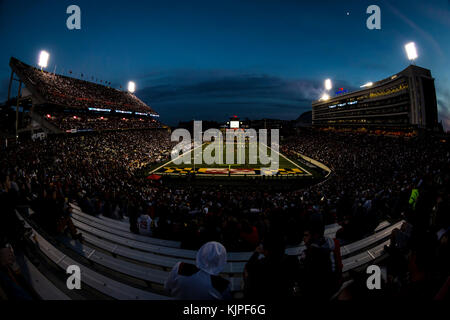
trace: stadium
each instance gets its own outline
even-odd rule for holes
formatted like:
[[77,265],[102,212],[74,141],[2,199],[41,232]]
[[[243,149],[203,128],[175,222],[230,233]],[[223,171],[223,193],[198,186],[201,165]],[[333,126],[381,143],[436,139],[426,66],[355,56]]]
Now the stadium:
[[[435,83],[430,70],[411,64],[402,71],[350,92],[338,92],[330,98],[331,82],[326,81],[323,97],[311,102],[312,117],[310,125],[297,125],[294,120],[260,121],[268,137],[263,139],[236,115],[220,121],[214,136],[207,127],[199,133],[204,140],[196,141],[195,125],[184,131],[189,138],[181,141],[176,133],[180,128],[166,124],[157,107],[140,98],[134,81],[118,88],[109,82],[94,81],[94,77],[47,70],[48,52],[41,52],[39,63],[9,57],[7,99],[1,106],[0,204],[2,208],[0,290],[2,300],[223,300],[238,304],[247,301],[359,301],[444,300],[449,298],[450,254],[448,242],[450,227],[449,205],[450,151],[449,138],[439,122]],[[370,288],[371,267],[380,272],[380,278]]]

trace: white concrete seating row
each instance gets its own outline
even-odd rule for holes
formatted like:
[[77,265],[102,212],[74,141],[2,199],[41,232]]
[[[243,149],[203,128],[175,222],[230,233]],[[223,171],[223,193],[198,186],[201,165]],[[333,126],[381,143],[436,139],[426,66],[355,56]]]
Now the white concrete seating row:
[[142,242],[126,238],[95,228],[77,220],[73,219],[74,225],[83,233],[88,232],[100,238],[131,248],[148,252],[164,255],[171,256],[175,256],[183,258],[191,259],[195,259],[196,255],[196,251],[192,250],[188,250],[166,247]]
[[116,225],[116,227],[122,230],[129,231],[130,229],[130,224],[128,220],[119,220],[110,218],[102,215],[98,215],[97,217],[102,223],[112,225]]
[[179,248],[181,244],[177,241],[168,240],[155,238],[136,234],[129,232],[129,230],[122,230],[109,226],[105,225],[100,222],[101,220],[97,218],[74,210],[72,213],[72,218],[80,221],[97,228],[120,236],[134,240],[139,241],[146,243],[154,244],[168,247]]
[[[130,228],[129,223],[122,220],[118,220],[109,218],[102,215],[94,216],[85,213],[81,211],[80,207],[73,203],[70,203],[73,209],[73,215],[83,217],[92,220],[92,221],[112,228],[121,230],[126,232],[130,232]],[[327,236],[334,237],[335,233],[342,227],[339,224],[336,223],[325,226],[325,235]],[[167,243],[174,243],[169,245],[167,246],[179,247],[179,242],[175,241],[159,239],[162,240],[162,243],[166,242]]]
[[33,228],[16,212],[16,213],[21,220],[25,221],[26,226],[33,229],[33,235],[30,237],[33,241],[45,255],[57,265],[64,270],[67,270],[67,267],[71,265],[76,265],[80,267],[81,271],[81,281],[87,285],[112,298],[124,300],[162,300],[169,299],[169,297],[136,288],[106,277],[101,274],[90,269],[79,262],[72,259],[63,253],[55,247],[44,238]]
[[[371,246],[374,243],[391,233],[388,230],[392,231],[397,226],[402,223],[398,223],[388,228],[385,226],[390,224],[386,221],[383,221],[375,230],[382,230],[381,232],[379,231],[363,239],[347,245],[341,247],[341,255],[348,255],[360,249]],[[291,255],[300,255],[304,251],[305,247],[303,244],[301,246],[289,248],[286,249],[286,254]]]
[[390,224],[388,221],[384,221],[382,222],[378,225],[374,231],[375,232],[377,232],[391,225]]
[[73,209],[74,213],[84,217],[86,218],[90,218],[93,220],[106,226],[124,231],[129,231],[130,227],[129,222],[126,222],[122,220],[118,220],[109,218],[102,215],[96,215],[96,216],[88,214],[82,211],[76,204],[70,203],[70,205]]
[[[337,223],[326,225],[324,235],[328,237],[335,238],[336,234],[336,232],[342,227]],[[384,221],[380,223],[374,231],[376,232],[390,225],[388,221]]]
[[334,223],[326,226],[325,227],[324,235],[330,237],[334,238],[334,237],[336,233],[341,227],[338,223]]
[[[93,262],[104,266],[110,269],[138,279],[161,285],[163,285],[169,274],[169,271],[164,271],[152,268],[148,266],[136,264],[131,262],[125,261],[95,250],[86,245],[73,240],[66,239],[62,242],[67,246],[82,256]],[[236,291],[240,290],[241,277],[229,277],[225,276],[230,281],[232,290]]]
[[[180,242],[160,239],[140,235],[136,235],[128,231],[118,231],[113,227],[109,228],[111,224],[115,224],[113,219],[106,224],[100,219],[81,212],[76,205],[72,204],[73,210],[72,217],[82,223],[100,230],[134,240],[157,245],[175,248],[180,248]],[[241,253],[233,253],[228,257],[234,260],[240,261],[247,260],[252,254],[248,252],[243,252]],[[334,237],[335,233],[341,227],[337,224],[332,224],[325,227],[325,235],[329,237]],[[298,247],[288,248],[286,254],[292,254],[289,252],[296,252],[304,249],[302,245]],[[188,256],[184,255],[181,257],[191,258],[192,253],[188,253]]]
[[378,258],[383,254],[385,245],[389,245],[390,241],[391,240],[387,240],[368,250],[367,250],[343,260],[343,273],[353,269],[357,268],[370,262]]
[[367,247],[372,244],[384,239],[388,239],[395,228],[400,228],[404,221],[400,221],[396,223],[378,232],[377,232],[370,236],[355,242],[346,245],[341,248],[341,255],[346,256]]
[[[155,246],[150,247],[145,244],[134,243],[130,241],[83,224],[79,222],[75,221],[75,225],[88,232],[86,235],[86,240],[96,246],[115,254],[121,255],[128,258],[165,267],[169,267],[177,261],[182,260],[187,262],[195,260],[196,251],[189,250],[159,247],[155,248]],[[383,238],[388,236],[393,229],[400,226],[401,222],[394,225],[366,238],[341,248],[341,253],[345,255],[367,247]],[[242,272],[246,261],[250,258],[252,252],[243,252],[239,253],[228,253],[228,260],[230,261],[224,272],[229,273]],[[292,255],[300,255],[304,249],[304,245],[299,247],[286,249],[286,253]],[[114,244],[108,243],[110,241],[114,241]]]
[[[106,267],[133,277],[147,281],[154,282],[158,284],[163,284],[168,275],[169,272],[152,269],[146,266],[137,265],[128,261],[120,260],[102,253],[98,252],[86,245],[75,244],[75,241],[68,241],[70,246],[81,255],[89,259]],[[361,266],[368,263],[381,256],[385,245],[389,244],[389,240],[387,240],[368,250],[366,250],[356,255],[343,259],[343,270],[344,272]],[[233,291],[237,291],[241,290],[243,265],[242,268],[238,274],[238,276],[232,277],[227,277],[231,283],[231,287]]]
[[[110,218],[100,214],[95,216],[96,217],[102,221],[106,222],[110,222],[112,224],[107,224],[118,228],[124,230],[129,230],[129,222],[128,217],[123,217],[125,218],[120,220],[116,219]],[[76,209],[79,212],[84,213],[81,209],[77,204],[76,202],[71,202],[70,204],[72,208]],[[88,215],[91,216],[93,215]]]
[[34,266],[28,258],[24,256],[22,261],[21,270],[24,275],[29,281],[31,286],[39,296],[43,300],[71,300],[68,296],[58,288],[40,272],[38,268]]
[[[139,279],[162,285],[167,277],[169,272],[151,268],[147,266],[140,265],[114,257],[98,251],[84,244],[66,239],[65,244],[77,253],[95,263],[99,264],[117,272]],[[367,263],[381,255],[383,248],[389,241],[388,240],[375,247],[348,258],[343,261],[345,271],[352,269]],[[242,281],[241,272],[243,271],[244,263],[241,263],[239,276],[229,278],[232,286],[232,290],[236,291],[240,290]],[[47,249],[52,245],[38,235],[36,239],[40,238],[38,241],[43,251],[46,249],[55,255],[51,249],[57,251],[56,248]],[[65,261],[71,259],[59,252],[62,256],[51,259],[59,265]],[[129,249],[125,247],[120,248],[116,245],[111,250],[112,254],[117,249],[139,252],[137,250]],[[165,264],[168,266],[171,262],[175,262],[180,259],[172,258],[172,261],[166,260]],[[92,242],[95,237],[89,235],[86,240]],[[149,292],[127,286],[133,290],[139,290],[147,293]],[[102,276],[107,281],[115,281],[106,277]],[[117,294],[109,291],[108,295]],[[116,281],[119,285],[125,285]],[[72,262],[66,262],[67,265]],[[127,291],[125,294],[130,295]],[[162,298],[168,298],[164,296]],[[88,269],[89,271],[94,272]]]
[[[108,268],[142,280],[153,282],[162,285],[167,278],[168,274],[168,271],[163,271],[150,268],[147,266],[137,265],[131,262],[121,260],[97,251],[84,244],[79,244],[72,240],[72,241],[67,240],[66,244],[81,255],[96,263],[98,263]],[[382,254],[384,246],[390,242],[387,240],[374,247],[347,258],[343,260],[343,271],[345,272],[363,265],[377,258]],[[240,291],[242,280],[242,272],[245,264],[242,264],[238,276],[232,277],[228,277],[225,275],[231,282],[231,287],[233,291]]]
[[[166,269],[170,269],[179,261],[195,264],[195,260],[191,259],[167,256],[137,250],[104,240],[88,233],[83,234],[85,242],[108,252],[114,255],[116,255],[141,262],[161,267]],[[242,272],[246,262],[228,262],[223,271],[223,273],[237,273]]]

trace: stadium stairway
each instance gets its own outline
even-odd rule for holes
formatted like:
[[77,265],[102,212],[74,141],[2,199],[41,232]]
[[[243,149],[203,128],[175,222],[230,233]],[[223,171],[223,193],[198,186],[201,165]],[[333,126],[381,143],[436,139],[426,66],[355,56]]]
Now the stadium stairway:
[[63,300],[69,297],[68,292],[76,292],[77,298],[86,299],[110,299],[133,300],[165,300],[170,299],[170,297],[152,292],[151,291],[116,280],[111,276],[104,275],[103,270],[97,270],[90,265],[80,261],[79,257],[75,257],[65,250],[50,242],[43,236],[44,232],[38,229],[38,227],[23,214],[16,211],[18,218],[23,221],[26,227],[32,229],[32,234],[29,238],[30,243],[34,244],[34,248],[43,255],[56,266],[58,267],[59,271],[65,272],[70,265],[76,265],[80,267],[81,273],[82,289],[72,291],[67,289],[61,290],[61,285],[57,288],[56,283],[52,283],[48,278],[46,282],[40,274],[35,274],[33,277],[36,286],[41,286],[35,290],[40,294],[42,299],[54,299]]
[[53,124],[48,121],[41,115],[35,112],[30,112],[30,117],[31,115],[32,120],[36,121],[45,131],[53,133],[63,133],[63,131]]
[[[98,292],[100,298],[127,299],[168,299],[163,289],[164,282],[174,264],[179,261],[195,263],[196,251],[180,249],[177,242],[136,235],[125,230],[124,225],[112,226],[113,221],[104,220],[82,213],[77,206],[73,205],[73,220],[75,225],[83,234],[84,242],[80,243],[64,236],[57,239],[57,243],[51,243],[36,226],[32,226],[34,234],[33,241],[44,255],[61,269],[65,270],[69,264],[79,265],[82,270],[82,281],[91,291]],[[391,225],[387,222],[381,223],[373,235],[340,248],[343,258],[344,272],[360,268],[374,261],[383,257],[384,246],[389,243],[389,238],[393,229],[401,226],[402,221]],[[229,252],[228,257],[228,262],[222,274],[226,278],[230,280],[235,297],[242,297],[242,276],[245,264],[253,252]],[[287,254],[299,256],[304,249],[303,245],[285,250]],[[329,234],[333,234],[338,226],[330,225],[327,229]],[[56,291],[54,297],[65,297]],[[41,276],[40,282],[46,284]],[[47,284],[51,289],[51,284]],[[42,297],[48,299],[52,297]]]

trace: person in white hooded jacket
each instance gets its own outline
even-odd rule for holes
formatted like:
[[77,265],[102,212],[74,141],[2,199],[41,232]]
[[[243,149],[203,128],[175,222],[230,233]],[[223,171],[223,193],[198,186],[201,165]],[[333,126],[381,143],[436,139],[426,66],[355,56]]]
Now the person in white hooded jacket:
[[218,300],[231,299],[231,290],[229,281],[219,276],[219,274],[223,269],[227,262],[227,253],[225,247],[221,244],[217,242],[208,242],[201,247],[197,253],[196,260],[196,265],[183,262],[177,262],[172,269],[165,283],[165,290],[173,297],[180,300]]

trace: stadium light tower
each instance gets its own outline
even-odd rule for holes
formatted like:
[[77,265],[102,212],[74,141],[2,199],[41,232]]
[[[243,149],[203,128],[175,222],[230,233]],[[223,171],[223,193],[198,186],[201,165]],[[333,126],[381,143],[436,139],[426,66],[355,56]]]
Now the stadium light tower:
[[325,82],[325,89],[328,91],[332,89],[332,84],[331,79],[326,79]]
[[365,84],[359,87],[362,87],[360,88],[371,87],[373,84],[373,82],[369,82]]
[[414,42],[410,42],[405,45],[405,49],[409,60],[412,61],[413,64],[415,60],[418,56],[416,47]]
[[40,52],[38,65],[41,67],[41,71],[44,67],[45,69],[48,65],[49,56],[50,56],[48,52],[44,50],[43,50]]
[[320,99],[321,101],[325,101],[329,100],[330,96],[326,93],[324,93]]
[[136,86],[134,82],[132,81],[131,80],[128,84],[128,90],[130,93],[134,93],[136,89]]

